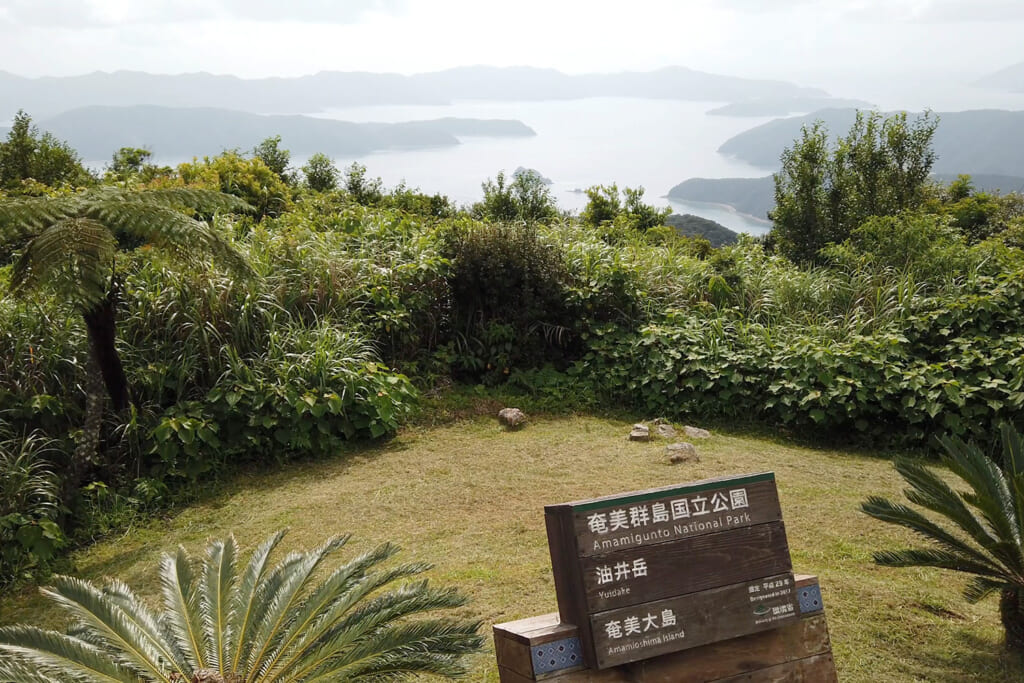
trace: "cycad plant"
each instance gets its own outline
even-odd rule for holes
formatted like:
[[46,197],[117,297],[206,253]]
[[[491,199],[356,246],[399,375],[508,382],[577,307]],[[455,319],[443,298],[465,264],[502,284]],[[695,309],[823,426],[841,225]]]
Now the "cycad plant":
[[245,564],[240,562],[234,537],[209,543],[201,562],[195,563],[183,549],[164,556],[159,566],[163,611],[154,611],[118,580],[101,587],[79,579],[62,576],[42,592],[67,612],[73,624],[65,634],[24,625],[0,628],[0,680],[22,683],[66,681],[200,681],[229,683],[400,680],[419,673],[454,678],[464,674],[463,656],[480,649],[479,623],[426,615],[433,610],[461,607],[467,600],[455,590],[430,587],[426,580],[409,580],[430,568],[424,563],[410,563],[384,568],[378,566],[397,552],[395,545],[383,544],[330,571],[320,571],[325,560],[345,544],[349,536],[334,537],[310,552],[292,552],[271,568],[269,556],[284,534],[280,531],[262,543]]
[[958,491],[939,475],[917,461],[897,460],[894,466],[911,487],[904,491],[909,501],[944,518],[945,524],[938,524],[913,508],[878,497],[870,497],[862,506],[863,511],[877,519],[909,528],[929,542],[932,547],[874,553],[877,564],[895,567],[921,566],[948,569],[974,575],[963,592],[968,602],[976,602],[995,592],[1000,592],[1000,612],[1008,649],[1024,653],[1024,465],[1024,438],[1011,425],[1000,427],[1002,447],[1001,462],[996,462],[974,445],[946,438],[940,441],[944,449],[943,463],[966,484],[968,490]]

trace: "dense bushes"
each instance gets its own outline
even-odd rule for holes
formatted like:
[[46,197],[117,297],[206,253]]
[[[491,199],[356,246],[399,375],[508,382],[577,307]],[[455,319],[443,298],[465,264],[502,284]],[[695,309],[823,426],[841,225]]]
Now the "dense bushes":
[[[428,386],[441,374],[532,393],[538,406],[629,407],[645,414],[757,420],[810,435],[917,447],[933,435],[949,433],[985,441],[997,421],[1024,417],[1024,257],[1013,239],[1019,215],[981,241],[948,210],[870,219],[821,253],[822,266],[803,268],[747,237],[726,249],[607,221],[594,228],[572,219],[504,223],[482,222],[444,201],[401,188],[389,193],[375,186],[360,202],[353,191],[314,192],[298,189],[277,217],[216,219],[213,229],[243,253],[253,273],[238,280],[195,262],[177,266],[146,244],[116,253],[118,346],[132,390],[133,409],[105,418],[99,454],[84,463],[72,458],[84,435],[89,344],[81,318],[68,306],[39,292],[19,301],[0,298],[0,422],[15,453],[27,434],[37,434],[32,466],[4,465],[61,484],[60,504],[43,514],[21,501],[0,516],[5,552],[0,583],[46,565],[48,553],[126,523],[190,492],[234,465],[266,467],[295,457],[327,457],[346,439],[376,437],[394,432],[415,401],[414,381]],[[0,268],[0,286],[6,291],[10,268]]]
[[[594,336],[588,355],[573,368],[574,375],[592,378],[594,388],[608,401],[624,401],[651,415],[756,416],[772,424],[790,426],[811,433],[903,445],[922,445],[930,436],[949,433],[988,442],[998,422],[1024,418],[1024,270],[1017,269],[996,277],[987,275],[963,276],[945,288],[917,289],[915,296],[898,296],[912,288],[913,273],[893,274],[888,282],[870,284],[861,292],[848,291],[833,299],[837,305],[830,320],[823,310],[806,312],[802,319],[791,310],[784,318],[761,314],[759,303],[749,309],[695,306],[672,312],[632,334],[611,325]],[[830,271],[818,271],[812,278],[827,293]],[[867,285],[874,279],[854,276],[849,280]],[[769,290],[759,297],[770,301],[780,297]]]
[[66,545],[66,539],[57,521],[60,511],[60,489],[59,480],[48,457],[54,454],[51,446],[45,438],[34,433],[21,437],[0,433],[0,586],[12,579],[26,577],[32,570],[44,567],[57,551]]
[[[60,512],[44,524],[21,509],[19,519],[4,516],[4,537],[29,538],[20,527],[46,528],[52,521],[60,535],[88,538],[130,518],[132,511],[171,500],[170,492],[193,490],[228,466],[247,463],[261,467],[295,457],[316,457],[333,453],[344,439],[378,437],[393,432],[411,407],[415,392],[406,377],[379,363],[366,308],[397,322],[383,307],[415,302],[417,314],[428,315],[433,300],[415,298],[399,283],[395,300],[373,295],[381,288],[386,251],[394,268],[412,281],[439,277],[435,263],[406,239],[413,233],[401,217],[380,216],[353,233],[313,231],[309,226],[256,226],[238,246],[245,250],[255,273],[242,281],[194,265],[172,269],[166,257],[147,247],[118,254],[119,291],[118,344],[132,390],[133,406],[129,412],[109,415],[102,429],[100,455],[76,466],[76,477],[66,477],[84,417],[88,346],[80,315],[41,294],[25,300],[0,299],[0,417],[12,435],[38,432],[54,439],[54,446],[39,456],[40,466],[84,485],[64,491]],[[39,566],[42,539],[34,539],[32,547],[3,544],[10,557],[0,569],[0,583],[13,579],[24,567]],[[358,245],[365,238],[374,248]]]
[[559,356],[574,332],[565,291],[568,275],[561,250],[553,243],[545,240],[537,228],[525,224],[485,223],[455,223],[445,234],[445,256],[451,261],[450,283],[452,340],[450,349],[453,368],[470,376],[494,379],[509,374],[513,367],[530,367]]

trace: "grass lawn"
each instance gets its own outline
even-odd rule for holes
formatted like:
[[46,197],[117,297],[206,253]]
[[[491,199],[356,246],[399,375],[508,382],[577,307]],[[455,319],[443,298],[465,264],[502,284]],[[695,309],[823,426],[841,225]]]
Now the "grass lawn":
[[[352,449],[333,461],[294,465],[276,473],[247,475],[231,480],[219,497],[90,548],[75,557],[78,574],[91,579],[116,575],[144,594],[156,595],[155,569],[160,553],[180,543],[194,551],[209,537],[232,531],[248,551],[277,528],[291,527],[283,548],[310,548],[332,533],[353,532],[349,553],[392,539],[405,548],[399,560],[428,560],[437,566],[430,575],[437,584],[456,584],[474,598],[464,612],[489,624],[556,611],[543,519],[543,505],[723,475],[773,470],[776,474],[795,570],[819,575],[841,681],[1003,681],[1024,679],[1024,664],[1002,651],[996,599],[970,606],[959,595],[966,578],[940,571],[878,568],[871,561],[872,550],[899,547],[912,541],[910,534],[875,521],[859,512],[859,503],[871,493],[900,498],[901,484],[889,461],[861,453],[815,450],[749,435],[721,433],[700,444],[700,464],[669,465],[664,455],[664,442],[631,443],[624,440],[630,424],[618,420],[578,417],[534,420],[522,431],[505,434],[491,418],[438,427],[409,428],[385,445]],[[26,592],[0,601],[0,623],[27,621],[57,625],[56,617],[34,593]],[[474,658],[471,681],[498,681],[492,651]]]

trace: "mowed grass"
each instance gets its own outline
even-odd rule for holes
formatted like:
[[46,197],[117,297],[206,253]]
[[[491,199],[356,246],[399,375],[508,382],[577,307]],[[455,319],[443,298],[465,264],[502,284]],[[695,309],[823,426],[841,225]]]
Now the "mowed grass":
[[[435,583],[457,585],[473,597],[462,613],[491,624],[557,610],[543,519],[543,505],[712,477],[770,470],[776,473],[795,571],[819,575],[840,679],[844,681],[1003,681],[1024,679],[1022,661],[1003,652],[996,599],[972,606],[959,597],[965,578],[941,571],[877,568],[870,559],[873,550],[903,546],[913,541],[910,534],[872,520],[859,511],[859,503],[871,493],[900,498],[901,483],[888,460],[861,453],[815,450],[750,435],[719,433],[700,443],[700,463],[670,466],[664,454],[665,442],[629,443],[627,422],[593,417],[535,419],[522,431],[506,433],[490,418],[437,427],[409,428],[387,444],[348,450],[331,461],[293,465],[277,472],[236,477],[214,499],[92,547],[74,558],[79,574],[90,579],[119,576],[145,595],[157,595],[155,568],[160,554],[180,543],[195,552],[209,538],[233,532],[247,550],[280,527],[290,527],[284,548],[310,548],[332,534],[353,533],[349,554],[391,539],[405,548],[399,559],[428,561],[437,565],[430,575]],[[0,601],[0,623],[27,621],[57,626],[60,618],[32,591]],[[470,681],[498,681],[492,650],[473,658]]]

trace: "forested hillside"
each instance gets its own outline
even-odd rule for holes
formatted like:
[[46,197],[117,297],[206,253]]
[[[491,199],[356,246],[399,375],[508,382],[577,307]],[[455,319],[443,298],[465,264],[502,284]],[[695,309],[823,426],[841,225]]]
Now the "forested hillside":
[[345,440],[382,438],[402,426],[422,393],[454,382],[506,391],[543,410],[628,410],[651,416],[751,423],[812,439],[916,450],[945,435],[993,445],[1000,422],[1024,420],[1024,202],[1020,195],[982,193],[966,176],[946,185],[930,181],[933,122],[866,114],[846,134],[849,150],[877,149],[884,164],[872,166],[864,153],[839,154],[821,129],[787,142],[777,183],[774,231],[766,238],[716,247],[706,238],[680,236],[667,212],[646,203],[642,188],[593,187],[579,216],[559,212],[543,179],[531,171],[484,180],[482,201],[467,207],[407,187],[387,188],[356,165],[340,173],[323,152],[296,170],[278,136],[248,142],[247,148],[170,168],[151,165],[145,148],[117,149],[101,179],[82,168],[77,150],[21,115],[0,148],[0,360],[1,468],[32,478],[35,494],[0,499],[0,582],[13,582],[52,568],[66,550],[194,495],[206,481],[245,466],[272,467],[291,459],[327,457]]
[[452,146],[460,144],[458,136],[527,137],[535,135],[534,131],[520,121],[446,118],[402,123],[356,123],[296,115],[260,115],[222,109],[139,106],[114,107],[95,106],[66,112],[40,122],[44,129],[65,140],[88,160],[108,158],[111,149],[126,147],[146,147],[162,158],[184,158],[207,155],[228,149],[243,149],[251,147],[254,141],[277,135],[287,140],[291,151],[298,155],[307,156],[317,151],[335,155],[361,155],[381,150]]

